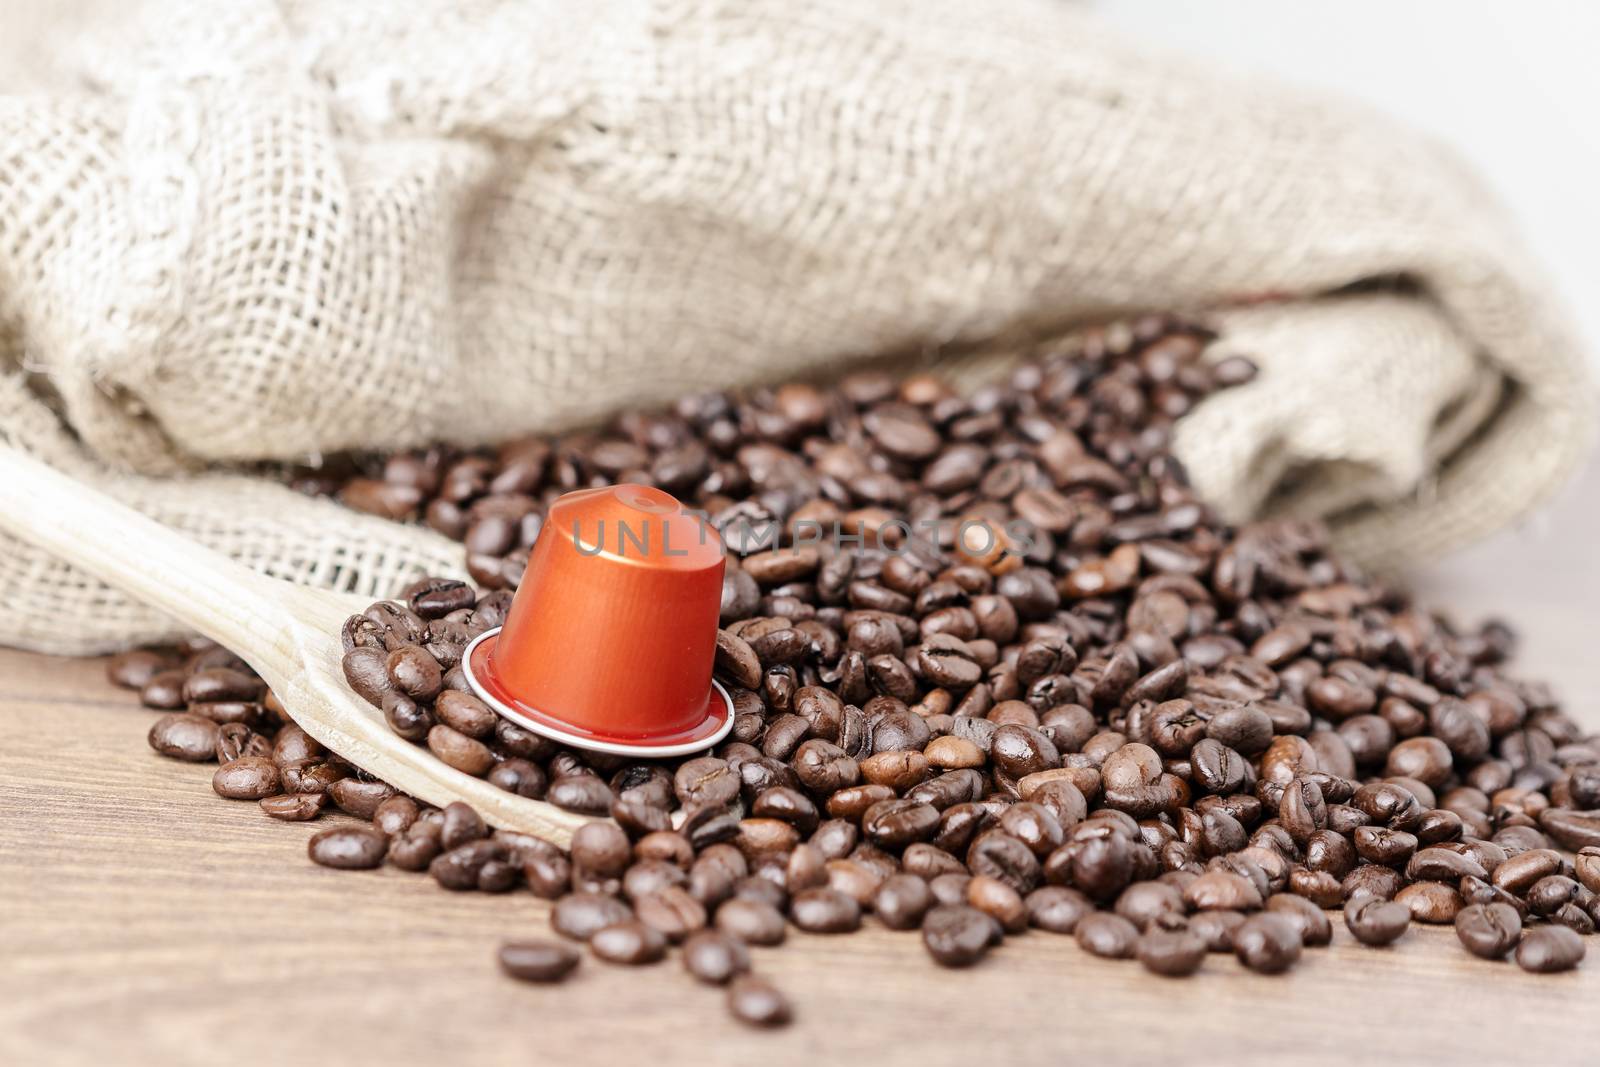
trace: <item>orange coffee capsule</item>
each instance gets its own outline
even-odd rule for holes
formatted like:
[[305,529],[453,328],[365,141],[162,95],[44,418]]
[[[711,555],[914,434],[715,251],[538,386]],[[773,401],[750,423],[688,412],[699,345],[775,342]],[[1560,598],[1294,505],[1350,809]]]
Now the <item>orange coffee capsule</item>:
[[724,737],[732,725],[732,699],[712,678],[724,567],[722,544],[715,530],[668,494],[652,487],[628,484],[568,493],[552,504],[503,627],[480,636],[466,649],[463,665],[473,689],[503,716],[537,733],[577,747],[620,754],[664,757],[702,750]]

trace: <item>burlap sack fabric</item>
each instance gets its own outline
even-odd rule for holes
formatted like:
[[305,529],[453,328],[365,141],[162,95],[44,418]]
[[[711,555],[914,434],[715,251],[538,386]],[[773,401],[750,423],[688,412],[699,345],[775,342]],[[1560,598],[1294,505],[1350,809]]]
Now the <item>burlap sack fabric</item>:
[[[1592,396],[1573,343],[1491,200],[1436,146],[1351,106],[1221,74],[1121,41],[1057,0],[671,3],[418,0],[402,4],[184,0],[138,10],[103,4],[34,83],[0,99],[0,435],[266,572],[378,596],[419,572],[460,570],[459,549],[427,531],[380,522],[225,469],[227,463],[446,441],[474,443],[569,425],[690,390],[816,374],[872,354],[965,347],[1150,307],[1206,310],[1265,370],[1253,385],[1212,398],[1183,422],[1178,445],[1200,488],[1231,519],[1283,507],[1331,518],[1344,545],[1369,562],[1390,566],[1474,539],[1516,519],[1568,475],[1587,444]],[[20,544],[0,542],[0,642],[63,653],[109,649],[170,634],[166,621]]]

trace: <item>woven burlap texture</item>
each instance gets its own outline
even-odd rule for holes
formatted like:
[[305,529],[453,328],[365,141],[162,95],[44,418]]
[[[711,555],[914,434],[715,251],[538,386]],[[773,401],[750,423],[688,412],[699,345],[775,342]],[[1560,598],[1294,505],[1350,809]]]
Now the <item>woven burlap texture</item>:
[[[229,464],[446,441],[476,443],[571,425],[692,390],[820,374],[872,355],[970,348],[1150,307],[1206,311],[1264,368],[1256,383],[1207,401],[1180,426],[1179,448],[1200,488],[1231,519],[1283,508],[1330,517],[1342,542],[1368,562],[1392,566],[1472,540],[1515,520],[1570,473],[1588,440],[1592,394],[1575,346],[1491,198],[1436,145],[1350,105],[1215,71],[1118,39],[1060,0],[692,3],[417,0],[408,4],[171,0],[148,7],[92,3],[76,31],[30,42],[36,81],[0,96],[0,424],[5,438],[262,571],[376,595],[423,571],[459,569],[459,550],[426,531],[370,520],[224,468]],[[18,542],[0,542],[0,642],[64,653],[107,649],[170,635],[170,623]]]

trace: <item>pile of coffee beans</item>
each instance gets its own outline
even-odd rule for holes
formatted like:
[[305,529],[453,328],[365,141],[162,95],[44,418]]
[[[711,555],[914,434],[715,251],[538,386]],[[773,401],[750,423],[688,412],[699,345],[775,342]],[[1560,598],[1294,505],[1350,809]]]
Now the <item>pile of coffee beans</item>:
[[[1544,689],[1503,672],[1514,639],[1502,624],[1460,630],[1339,561],[1316,526],[1290,520],[1227,528],[1194,496],[1169,448],[1172,423],[1211,390],[1249,380],[1248,361],[1202,362],[1203,329],[1156,315],[1052,343],[1001,383],[961,396],[935,378],[857,374],[828,389],[805,384],[688,398],[669,411],[625,415],[603,432],[514,441],[491,453],[429,449],[293,474],[303,488],[464,540],[476,588],[428,579],[346,622],[345,676],[400,734],[462,772],[593,817],[565,851],[530,836],[490,831],[467,805],[431,810],[326,752],[290,724],[238,658],[215,646],[133,653],[112,663],[112,677],[170,713],[150,731],[157,752],[220,764],[213,787],[284,819],[311,819],[330,804],[361,819],[314,836],[310,857],[327,867],[425,870],[447,890],[528,891],[550,900],[556,940],[508,942],[499,955],[508,975],[556,982],[578,967],[577,942],[608,963],[653,964],[674,948],[694,976],[727,989],[731,1012],[757,1026],[787,1021],[784,997],[750,971],[749,945],[778,945],[789,927],[832,935],[875,922],[919,935],[938,964],[967,967],[1029,928],[1071,935],[1085,951],[1179,977],[1225,952],[1259,973],[1280,973],[1332,938],[1331,910],[1361,944],[1391,945],[1415,922],[1453,925],[1467,951],[1545,973],[1577,966],[1600,913],[1600,738],[1584,735]],[[733,734],[712,753],[648,763],[565,748],[501,719],[469,691],[459,664],[467,642],[502,621],[550,502],[570,490],[627,481],[657,485],[707,513],[728,547],[716,672],[735,700]]]

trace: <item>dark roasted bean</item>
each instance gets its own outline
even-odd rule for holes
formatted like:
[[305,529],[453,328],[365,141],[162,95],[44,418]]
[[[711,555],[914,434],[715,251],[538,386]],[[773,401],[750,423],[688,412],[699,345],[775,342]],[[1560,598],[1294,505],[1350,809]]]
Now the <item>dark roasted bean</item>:
[[538,939],[503,943],[499,948],[497,958],[501,969],[510,976],[523,981],[542,983],[558,982],[566,978],[579,964],[581,957],[577,950],[563,943],[547,939]]
[[1137,927],[1124,917],[1108,912],[1095,912],[1082,917],[1076,924],[1074,935],[1080,947],[1091,954],[1106,958],[1121,959],[1133,957],[1140,936]]
[[861,907],[854,898],[833,888],[812,888],[795,895],[790,904],[790,918],[797,927],[811,933],[840,933],[852,931],[860,925]]
[[551,926],[558,934],[574,940],[587,941],[603,928],[631,919],[632,912],[626,904],[613,897],[600,894],[579,892],[560,897],[551,913]]
[[978,963],[1001,937],[1000,927],[993,918],[977,909],[964,904],[942,904],[929,911],[922,922],[922,937],[924,946],[936,962],[947,967],[965,967]]
[[1303,944],[1300,924],[1285,914],[1274,912],[1265,912],[1247,918],[1233,933],[1231,939],[1234,953],[1246,967],[1254,971],[1271,974],[1287,970],[1297,962],[1301,954]]
[[216,760],[220,731],[217,724],[201,716],[189,714],[171,714],[158,719],[148,733],[148,742],[151,748],[162,755],[190,762],[210,762]]
[[221,765],[213,776],[213,788],[218,795],[234,800],[257,800],[276,795],[283,790],[278,769],[271,759],[259,756],[242,756],[230,762]]
[[727,1002],[731,1015],[742,1023],[759,1028],[770,1028],[785,1025],[792,1019],[792,1010],[786,998],[774,987],[764,980],[752,975],[743,975],[732,980],[728,988]]
[[1516,962],[1525,970],[1537,973],[1554,973],[1569,970],[1577,966],[1586,955],[1586,947],[1581,935],[1563,926],[1551,925],[1533,928],[1524,933],[1515,953]]
[[1515,908],[1505,903],[1471,904],[1456,914],[1454,925],[1458,940],[1473,954],[1486,959],[1498,959],[1503,957],[1517,945],[1522,933],[1521,917]]
[[1406,905],[1368,895],[1351,898],[1344,908],[1344,917],[1347,928],[1356,939],[1366,945],[1379,946],[1391,944],[1404,934],[1411,921],[1411,911]]
[[627,919],[596,930],[588,939],[591,951],[599,958],[609,962],[627,965],[639,965],[658,962],[666,955],[667,940],[660,931],[645,923],[635,919]]
[[1146,968],[1154,973],[1169,977],[1180,977],[1192,974],[1203,964],[1208,947],[1205,941],[1187,930],[1149,929],[1141,935],[1135,947],[1135,955]]
[[345,826],[324,830],[314,835],[308,842],[308,852],[311,859],[319,865],[342,869],[369,869],[381,866],[389,845],[388,837],[370,826]]
[[685,969],[700,982],[713,985],[724,985],[750,970],[750,955],[743,941],[726,933],[712,930],[701,930],[690,937],[683,943],[682,956]]
[[293,793],[267,797],[260,800],[259,804],[265,814],[273,818],[285,821],[307,821],[316,817],[322,810],[326,801],[325,795]]
[[749,944],[767,946],[779,944],[785,939],[786,925],[783,915],[771,905],[751,899],[735,898],[724,903],[716,910],[715,921],[718,929]]

